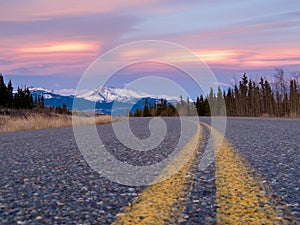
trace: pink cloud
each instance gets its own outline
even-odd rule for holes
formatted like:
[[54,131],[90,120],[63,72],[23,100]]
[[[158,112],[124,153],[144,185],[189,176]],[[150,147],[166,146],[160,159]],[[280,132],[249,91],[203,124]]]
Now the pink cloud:
[[[144,20],[152,20],[156,14],[160,14],[161,22],[171,14],[175,12],[182,16],[179,24],[174,24],[174,28],[180,27],[185,28],[192,24],[199,24],[199,26],[193,26],[187,32],[173,31],[169,23],[161,27],[161,34],[157,35],[156,23],[153,23],[153,29],[148,30],[146,38],[172,41],[192,49],[198,57],[212,67],[221,68],[226,68],[254,69],[268,67],[275,67],[287,65],[300,65],[300,53],[297,49],[299,41],[291,38],[291,31],[285,33],[287,28],[292,29],[299,27],[300,22],[296,19],[284,20],[260,19],[252,19],[244,18],[231,22],[224,21],[224,26],[209,26],[209,22],[201,24],[198,20],[186,20],[186,16],[181,15],[182,11],[189,10],[194,11],[193,4],[164,4],[167,0],[139,0],[127,1],[123,0],[107,1],[90,0],[88,3],[80,0],[57,0],[47,1],[26,0],[22,1],[2,1],[1,6],[0,23],[1,27],[0,48],[0,70],[11,73],[36,75],[47,74],[79,74],[101,53],[121,43],[138,40],[140,36],[130,36],[133,38],[126,38],[126,34],[145,28],[136,26]],[[164,57],[186,63],[192,63],[190,59],[172,52],[144,52],[142,48],[122,55],[118,60],[138,60],[139,56],[160,54]],[[282,40],[276,34],[281,35],[286,39]],[[283,30],[280,34],[277,30]]]
[[255,51],[245,50],[241,50],[235,51],[235,55],[229,55],[223,60],[219,61],[217,60],[207,61],[207,63],[213,67],[222,68],[246,69],[272,68],[290,65],[300,65],[300,51],[298,51],[293,48],[274,48],[273,50],[265,49],[259,49]]
[[28,0],[24,0],[22,1],[6,1],[1,3],[1,8],[0,21],[24,21],[43,20],[47,20],[51,18],[59,17],[72,16],[80,16],[93,14],[98,13],[109,13],[118,11],[122,11],[124,12],[140,6],[147,7],[161,2],[161,0],[133,0],[129,1],[125,0],[103,1],[95,0],[89,0],[88,2],[80,0],[63,0],[65,1],[57,0],[46,1]]
[[[7,48],[2,51],[6,53],[1,55],[0,60],[5,61],[1,66],[1,70],[7,73],[19,70],[18,75],[45,75],[61,73],[62,74],[73,74],[80,75],[89,64],[95,59],[98,54],[99,46],[94,43],[74,42],[70,42],[68,43],[64,42],[55,44],[47,43],[42,44],[39,46],[36,45],[17,48]],[[77,70],[80,69],[80,72]]]
[[94,51],[98,49],[98,46],[94,44],[87,43],[81,42],[72,42],[68,43],[62,43],[52,44],[48,44],[44,46],[26,47],[25,47],[18,50],[22,53],[44,53],[63,52],[79,52]]

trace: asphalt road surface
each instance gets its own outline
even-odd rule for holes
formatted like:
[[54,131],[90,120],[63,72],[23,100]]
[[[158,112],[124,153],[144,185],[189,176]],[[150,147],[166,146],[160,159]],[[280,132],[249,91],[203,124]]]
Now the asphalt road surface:
[[[144,166],[154,166],[170,157],[178,145],[180,149],[176,155],[157,176],[174,172],[170,177],[152,185],[132,186],[118,183],[91,168],[78,148],[72,128],[53,129],[0,134],[0,224],[299,224],[300,216],[300,173],[299,169],[300,155],[300,120],[280,119],[228,118],[227,123],[226,138],[218,148],[208,141],[210,136],[217,142],[221,135],[217,130],[209,126],[210,118],[200,118],[200,124],[190,123],[190,129],[186,129],[177,118],[164,118],[167,129],[163,142],[150,151],[133,151],[122,144],[114,134],[111,124],[97,126],[98,133],[106,149],[118,160],[140,168]],[[133,132],[138,138],[146,140],[150,136],[149,118],[135,118],[130,120],[130,126]],[[214,162],[204,170],[199,168],[199,164],[207,149],[214,153]],[[186,158],[190,159],[179,170],[173,162],[182,162]],[[183,142],[179,141],[182,129],[184,134]],[[193,146],[197,146],[197,151],[193,152]]]

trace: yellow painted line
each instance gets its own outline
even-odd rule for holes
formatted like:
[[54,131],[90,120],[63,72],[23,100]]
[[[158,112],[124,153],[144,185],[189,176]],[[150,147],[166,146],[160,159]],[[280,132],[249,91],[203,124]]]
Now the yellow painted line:
[[[216,169],[215,173],[216,185],[217,220],[218,224],[288,224],[292,221],[287,221],[283,218],[278,216],[276,209],[272,204],[263,187],[247,170],[240,157],[236,152],[234,152],[228,141],[224,138],[222,143],[220,142],[219,143],[221,147],[217,150],[215,145],[215,163]],[[219,141],[224,137],[217,131],[217,130],[206,124],[204,124],[210,131],[214,140]]]
[[[155,225],[168,224],[174,224],[179,220],[184,208],[187,199],[191,181],[187,174],[192,162],[195,158],[199,145],[199,141],[202,136],[202,131],[201,127],[198,123],[197,131],[192,138],[171,162],[169,165],[164,168],[161,174],[157,177],[157,181],[163,181],[149,186],[129,205],[124,209],[124,213],[120,213],[117,218],[112,224],[151,224]],[[164,178],[178,170],[177,167],[183,161],[188,158],[190,159],[178,173],[164,180]]]

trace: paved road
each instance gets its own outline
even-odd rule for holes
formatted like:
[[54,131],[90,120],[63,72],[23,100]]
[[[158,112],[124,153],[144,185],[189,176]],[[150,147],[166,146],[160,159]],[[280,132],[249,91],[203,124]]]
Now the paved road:
[[[229,143],[223,148],[223,154],[229,157],[220,157],[204,171],[199,171],[199,163],[211,132],[209,127],[201,125],[201,141],[198,152],[192,156],[190,161],[176,175],[165,181],[154,185],[137,187],[118,184],[102,177],[88,166],[78,148],[71,128],[0,134],[0,220],[2,224],[79,224],[132,224],[145,223],[159,219],[168,224],[213,224],[237,217],[242,218],[247,214],[264,220],[288,224],[297,223],[300,219],[299,192],[300,120],[228,118],[226,137]],[[113,134],[111,125],[101,125],[97,128],[105,146],[121,161],[125,161],[137,166],[146,165],[153,165],[165,159],[171,154],[178,142],[181,126],[177,119],[165,119],[167,126],[167,140],[150,152],[131,151],[122,145]],[[131,120],[132,131],[140,138],[147,138],[150,133],[148,127],[149,118]],[[182,145],[182,156],[190,153],[189,143],[196,137],[189,132],[186,138],[186,145]],[[239,186],[227,186],[231,183],[244,183]],[[201,121],[209,124],[209,118],[202,118]],[[254,198],[253,192],[260,192],[258,197]],[[233,174],[236,179],[232,180],[228,174]],[[241,205],[245,205],[244,209],[240,211]],[[229,163],[226,169],[221,167]],[[252,221],[252,217],[244,221]],[[140,210],[146,206],[147,210]],[[237,194],[236,199],[231,197]],[[247,180],[246,184],[241,180]]]
[[[300,172],[299,168],[300,164],[300,119],[277,119],[271,118],[267,119],[253,118],[229,118],[227,122],[226,137],[240,155],[243,161],[251,171],[259,180],[263,182],[266,187],[273,196],[275,198],[283,204],[287,205],[293,215],[300,220]],[[203,117],[199,120],[210,124],[210,119]]]

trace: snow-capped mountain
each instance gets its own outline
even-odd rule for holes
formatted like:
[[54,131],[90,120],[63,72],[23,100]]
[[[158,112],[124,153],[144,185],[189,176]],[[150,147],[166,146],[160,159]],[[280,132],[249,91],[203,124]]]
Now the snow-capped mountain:
[[92,101],[99,102],[103,102],[103,101],[107,102],[118,101],[129,101],[130,99],[134,99],[144,97],[149,97],[145,94],[140,94],[134,91],[126,89],[116,88],[106,87],[100,86],[100,87],[78,96],[77,97],[86,99]]
[[[87,91],[86,93],[78,95],[70,94],[72,95],[66,95],[60,91],[47,89],[43,88],[36,88],[30,87],[29,89],[33,96],[44,96],[45,105],[52,106],[62,106],[62,104],[66,104],[69,109],[94,111],[105,114],[124,115],[129,112],[132,108],[135,109],[142,108],[147,100],[149,104],[154,104],[154,102],[159,102],[162,98],[171,103],[175,103],[178,101],[178,97],[164,95],[156,96],[144,93],[138,92],[128,89],[108,87],[99,87],[91,91]],[[76,99],[76,109],[73,105],[74,99]]]
[[44,88],[39,88],[29,87],[29,89],[33,97],[38,96],[43,96],[44,98],[45,105],[52,106],[62,106],[62,104],[66,104],[68,108],[72,109],[73,101],[75,96],[73,95],[63,95],[61,94],[57,91]]
[[28,87],[30,88],[28,89],[32,92],[36,93],[41,92],[39,93],[44,93],[44,98],[52,98],[52,95],[70,96],[74,96],[74,90],[70,89],[54,90],[43,88]]
[[167,99],[169,101],[178,101],[178,97],[165,95],[153,95],[142,92],[138,92],[128,89],[123,88],[107,87],[101,86],[97,88],[79,95],[70,94],[66,94],[65,91],[47,89],[45,88],[40,88],[30,87],[29,89],[33,94],[43,95],[45,99],[50,99],[58,96],[73,97],[85,99],[89,101],[96,102],[111,102],[115,101],[122,102],[134,102],[138,99],[145,98]]
[[178,99],[177,97],[173,96],[168,96],[166,95],[162,96],[158,95],[158,96],[153,95],[142,92],[137,92],[129,89],[121,88],[107,87],[101,86],[84,94],[78,96],[76,97],[96,102],[111,102],[115,101],[124,102],[133,102],[137,99],[146,98],[156,98],[158,99],[165,98],[168,100],[177,101]]

